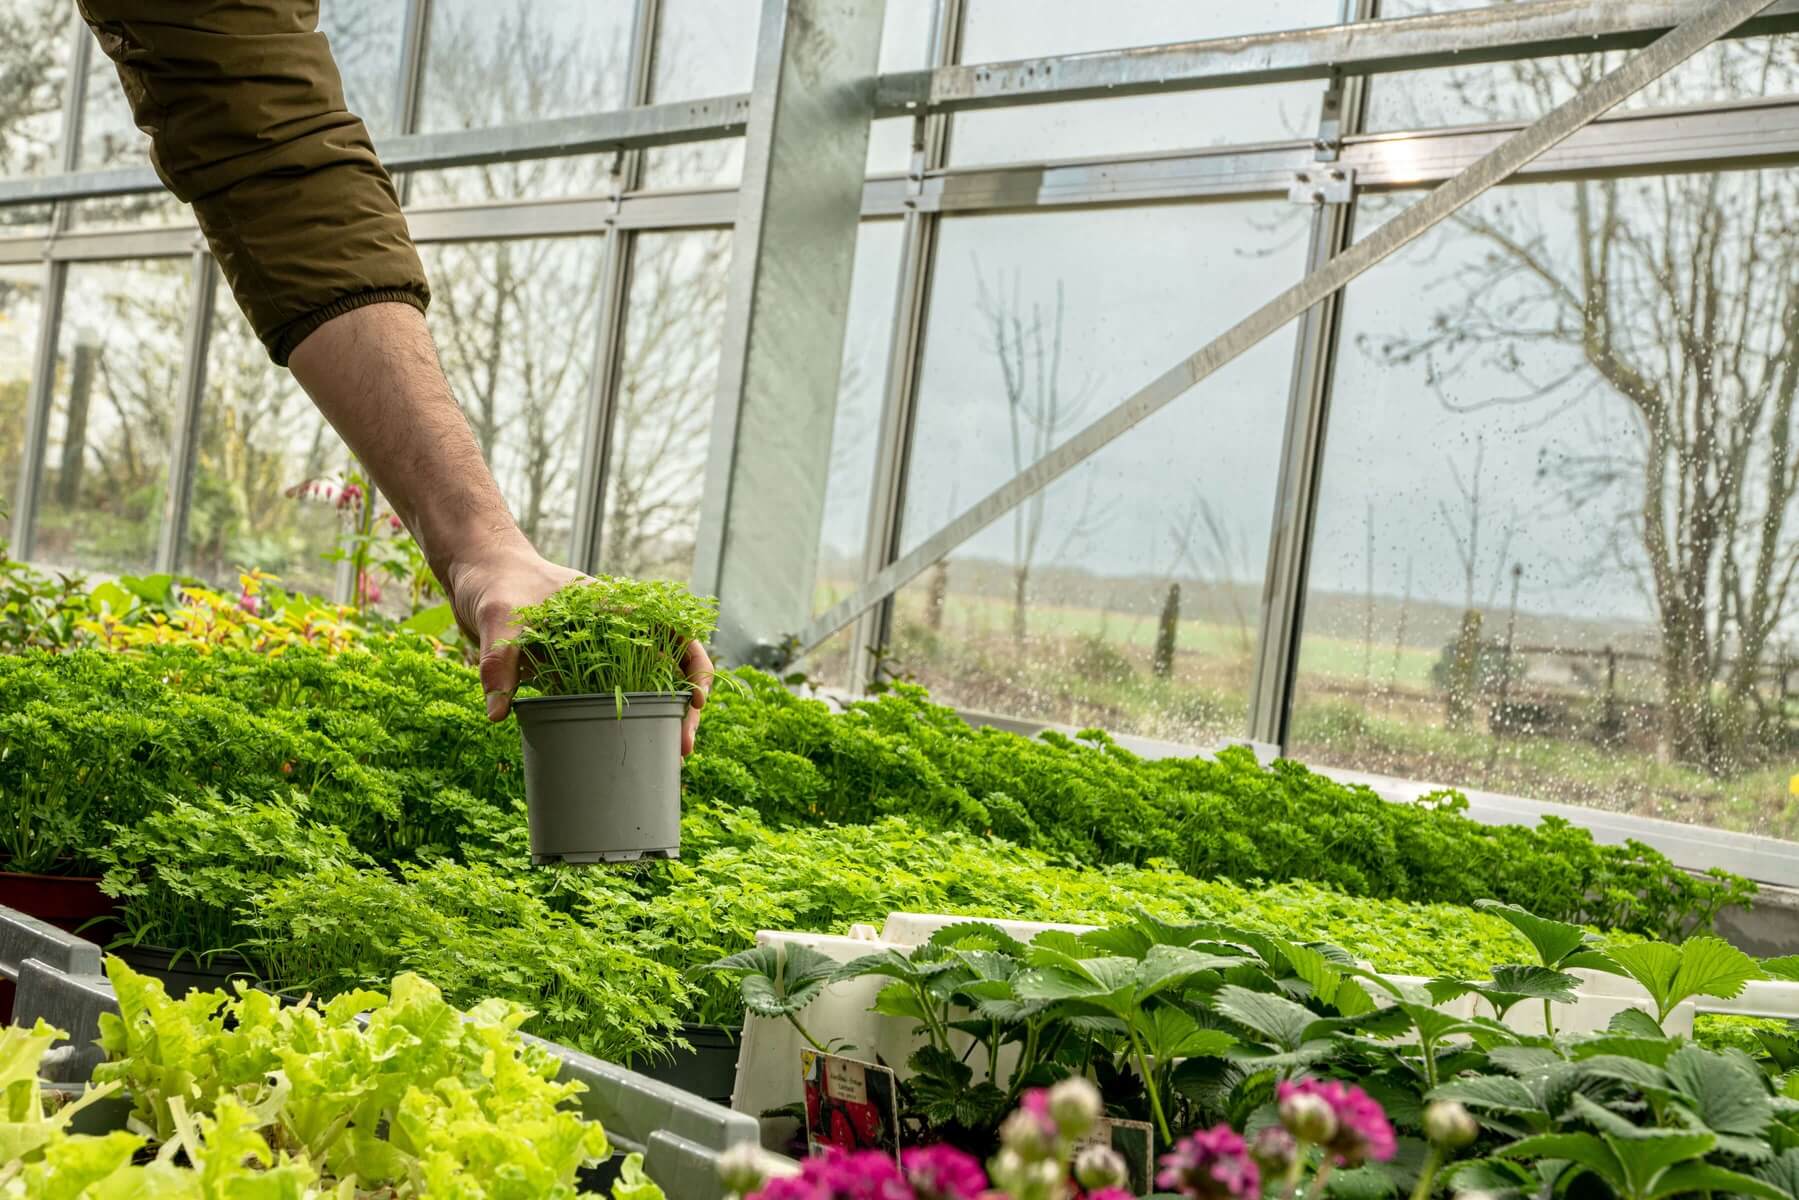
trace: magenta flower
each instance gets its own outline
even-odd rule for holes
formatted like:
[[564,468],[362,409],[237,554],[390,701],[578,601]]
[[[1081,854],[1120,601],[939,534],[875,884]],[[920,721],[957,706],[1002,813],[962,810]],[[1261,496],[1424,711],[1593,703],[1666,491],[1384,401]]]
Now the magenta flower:
[[834,1150],[822,1157],[813,1157],[802,1162],[801,1175],[772,1179],[749,1200],[916,1200],[913,1191],[890,1156],[877,1151],[862,1151],[848,1154]]
[[916,1194],[924,1200],[974,1200],[988,1189],[988,1179],[978,1160],[966,1153],[949,1145],[933,1145],[902,1150],[901,1161],[905,1176]]
[[1138,1200],[1128,1188],[1114,1187],[1108,1187],[1085,1192],[1085,1200]]
[[1285,1101],[1292,1097],[1315,1097],[1329,1106],[1336,1120],[1336,1132],[1323,1146],[1343,1165],[1353,1167],[1370,1160],[1383,1162],[1391,1159],[1397,1150],[1394,1132],[1380,1105],[1360,1088],[1337,1081],[1305,1079],[1296,1082],[1284,1080],[1277,1085],[1277,1100]]
[[1160,1159],[1161,1170],[1156,1177],[1157,1186],[1165,1190],[1178,1192],[1192,1200],[1245,1200],[1259,1196],[1261,1191],[1260,1171],[1249,1156],[1244,1140],[1227,1126],[1221,1124],[1209,1130],[1198,1131],[1176,1144],[1173,1150]]

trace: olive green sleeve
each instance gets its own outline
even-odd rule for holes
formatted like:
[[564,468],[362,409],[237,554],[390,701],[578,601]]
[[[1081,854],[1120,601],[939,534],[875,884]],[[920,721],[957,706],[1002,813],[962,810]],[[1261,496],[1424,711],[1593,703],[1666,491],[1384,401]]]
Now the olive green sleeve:
[[391,182],[360,119],[348,112],[339,74],[324,35],[317,31],[318,0],[77,0],[83,16],[115,65],[139,127],[151,137],[154,168],[172,192],[191,206],[237,300],[276,363],[284,364],[295,346],[326,320],[364,304],[397,300],[425,308],[429,289]]

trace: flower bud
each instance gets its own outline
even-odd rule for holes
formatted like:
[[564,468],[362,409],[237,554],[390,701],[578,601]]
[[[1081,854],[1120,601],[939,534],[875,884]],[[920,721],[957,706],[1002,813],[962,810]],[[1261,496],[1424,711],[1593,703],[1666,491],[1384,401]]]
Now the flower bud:
[[1001,1145],[1012,1152],[1025,1162],[1035,1161],[1053,1155],[1056,1147],[1054,1131],[1035,1113],[1020,1108],[1002,1122],[999,1131]]
[[1329,1142],[1336,1136],[1338,1124],[1332,1108],[1324,1098],[1307,1092],[1297,1092],[1286,1097],[1279,1102],[1279,1113],[1282,1124],[1290,1134],[1300,1142],[1321,1145]]
[[1463,1105],[1454,1101],[1434,1101],[1426,1106],[1423,1116],[1424,1131],[1433,1144],[1446,1149],[1458,1149],[1474,1141],[1479,1134],[1478,1123]]
[[1061,1137],[1073,1141],[1085,1136],[1095,1127],[1103,1115],[1103,1105],[1097,1088],[1085,1078],[1076,1077],[1062,1080],[1048,1090],[1048,1111]]
[[1261,1129],[1248,1143],[1248,1153],[1264,1174],[1277,1177],[1286,1174],[1298,1156],[1298,1146],[1293,1137],[1284,1127],[1272,1125]]
[[747,1195],[760,1189],[766,1178],[761,1160],[760,1147],[753,1143],[746,1142],[736,1144],[720,1154],[718,1161],[718,1173],[725,1192],[741,1195]]
[[1090,1192],[1110,1188],[1122,1188],[1128,1184],[1128,1168],[1122,1156],[1109,1147],[1098,1145],[1090,1145],[1078,1151],[1073,1162],[1073,1176],[1083,1189]]

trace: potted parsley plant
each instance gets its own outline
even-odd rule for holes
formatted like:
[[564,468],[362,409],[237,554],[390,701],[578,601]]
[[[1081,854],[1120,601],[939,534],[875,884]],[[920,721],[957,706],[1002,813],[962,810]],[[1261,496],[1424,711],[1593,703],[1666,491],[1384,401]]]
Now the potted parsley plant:
[[687,646],[710,637],[716,623],[716,604],[672,582],[603,576],[571,583],[538,604],[515,609],[513,643],[521,649],[533,694],[519,696],[514,703],[522,740],[530,841],[534,864],[592,864],[679,857],[681,728],[695,685],[683,671]]

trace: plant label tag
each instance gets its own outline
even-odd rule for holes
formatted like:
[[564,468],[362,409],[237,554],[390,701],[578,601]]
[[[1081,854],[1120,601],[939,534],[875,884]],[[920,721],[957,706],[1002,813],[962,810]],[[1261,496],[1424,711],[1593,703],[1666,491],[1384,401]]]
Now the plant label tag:
[[1080,1141],[1079,1147],[1094,1145],[1108,1146],[1121,1156],[1128,1170],[1130,1191],[1137,1196],[1151,1195],[1154,1142],[1153,1126],[1146,1122],[1105,1118],[1100,1120],[1091,1134]]
[[896,1077],[892,1069],[842,1056],[805,1049],[801,1050],[801,1065],[805,1099],[808,1149],[815,1156],[831,1146],[844,1151],[875,1150],[899,1157],[899,1128]]

